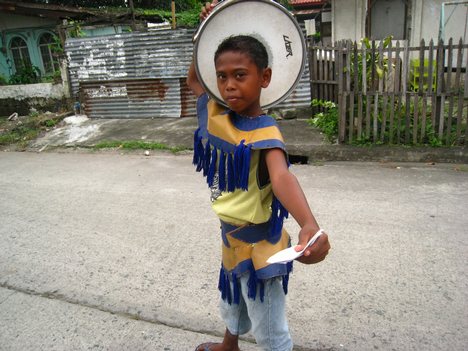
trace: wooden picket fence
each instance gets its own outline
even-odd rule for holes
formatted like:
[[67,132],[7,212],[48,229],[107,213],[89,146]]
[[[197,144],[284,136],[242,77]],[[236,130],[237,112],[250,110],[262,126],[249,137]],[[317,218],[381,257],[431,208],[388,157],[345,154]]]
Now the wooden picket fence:
[[467,138],[468,106],[468,45],[463,43],[461,39],[456,46],[451,38],[446,46],[441,40],[436,46],[432,40],[427,47],[423,39],[418,47],[409,47],[406,41],[402,46],[398,40],[394,46],[391,41],[384,42],[368,41],[366,45],[349,42],[340,42],[334,47],[315,46],[309,45],[309,63],[312,99],[331,101],[336,102],[338,109],[339,123],[338,142],[343,143],[352,143],[356,141],[376,143],[417,145],[421,144],[444,145],[465,145]]

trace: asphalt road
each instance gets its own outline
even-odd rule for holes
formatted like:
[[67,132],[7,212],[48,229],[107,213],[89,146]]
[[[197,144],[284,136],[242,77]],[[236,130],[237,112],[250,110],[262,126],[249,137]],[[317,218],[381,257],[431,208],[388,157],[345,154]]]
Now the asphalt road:
[[[194,173],[189,155],[154,154],[84,153],[77,152],[25,153],[3,152],[0,158],[0,350],[16,351],[33,350],[193,350],[199,342],[219,339],[225,329],[218,316],[216,292],[220,245],[217,221],[210,208],[208,192],[200,174]],[[465,350],[468,343],[468,281],[467,277],[468,237],[468,166],[450,165],[367,163],[325,163],[312,165],[295,165],[291,168],[301,183],[320,224],[330,235],[333,249],[325,262],[311,266],[296,264],[288,297],[288,314],[297,350]],[[257,349],[248,335],[242,346],[244,351]],[[298,228],[291,219],[285,225],[295,237]]]

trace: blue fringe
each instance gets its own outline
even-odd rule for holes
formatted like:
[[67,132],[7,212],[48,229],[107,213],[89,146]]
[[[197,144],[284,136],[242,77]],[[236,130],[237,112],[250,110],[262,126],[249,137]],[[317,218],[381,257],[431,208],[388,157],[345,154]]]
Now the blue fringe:
[[255,270],[253,266],[251,266],[249,270],[250,271],[248,283],[247,282],[248,290],[248,298],[254,300],[256,299],[257,287],[258,280],[256,274]]
[[239,282],[235,273],[232,274],[233,290],[233,296],[234,294],[233,300],[234,304],[237,304],[237,306],[240,302],[240,289]]
[[[221,293],[221,298],[229,304],[239,304],[241,292],[240,283],[236,274],[232,273],[231,279],[228,272],[221,266],[219,276],[218,288]],[[257,296],[257,291],[258,289],[260,301],[263,303],[265,294],[265,281],[258,279],[253,265],[249,269],[249,278],[247,283],[248,291],[248,298],[255,300]],[[288,292],[289,276],[292,271],[293,263],[289,262],[287,265],[287,274],[282,277],[282,285],[284,293],[287,294]],[[231,291],[231,280],[233,285],[232,292]]]
[[251,146],[246,145],[248,146],[244,146],[244,148],[242,158],[242,166],[241,171],[240,182],[239,187],[247,192],[248,188],[249,176],[250,170],[251,148]]
[[270,236],[268,240],[270,243],[274,244],[280,240],[284,219],[289,217],[289,213],[280,202],[274,195],[273,197],[272,206],[271,204],[272,214],[270,220]]
[[202,168],[204,153],[204,149],[202,141],[202,137],[199,135],[200,129],[199,127],[195,132],[194,135],[194,149],[193,164],[197,166],[196,169],[197,172],[200,172]]
[[207,176],[207,182],[209,187],[212,187],[213,185],[215,172],[216,170],[217,154],[217,150],[214,146],[211,152],[211,159],[209,168]]
[[203,176],[207,176],[210,164],[211,148],[211,146],[209,140],[208,140],[205,146],[204,154],[203,159]]
[[264,301],[265,291],[265,284],[263,280],[260,280],[259,284],[260,286],[260,300],[263,304]]
[[229,192],[233,192],[234,191],[236,186],[235,182],[234,165],[233,156],[230,152],[228,155],[227,171],[228,173],[228,190]]
[[224,269],[225,268],[221,267],[219,277],[218,285],[218,289],[221,293],[222,299],[225,300],[226,298],[226,291],[224,275]]
[[287,274],[282,277],[282,285],[285,296],[288,292],[288,290],[289,276],[292,271],[293,267],[293,262],[288,262],[287,265]]
[[245,148],[244,144],[245,140],[242,140],[238,146],[237,145],[234,154],[234,174],[235,184],[236,188],[240,188],[242,172],[243,158],[243,153]]
[[232,304],[232,300],[231,289],[230,282],[228,274],[225,274],[224,279],[225,279],[226,293],[227,301],[230,306]]
[[[231,291],[229,275],[225,270],[223,267],[221,267],[219,277],[218,288],[221,293],[221,296],[223,300],[229,302],[227,303],[231,305],[233,301]],[[234,289],[234,303],[236,303],[236,297],[237,299],[237,303],[238,305],[240,300],[239,289],[237,279],[233,281]],[[236,296],[236,288],[237,290],[237,297]]]
[[251,150],[251,145],[246,145],[244,139],[236,147],[234,153],[227,153],[227,157],[224,151],[220,149],[219,164],[217,164],[217,153],[218,151],[216,147],[212,147],[209,140],[203,146],[203,141],[200,135],[200,127],[194,132],[194,148],[193,163],[196,167],[197,172],[203,171],[203,176],[207,177],[207,182],[210,187],[213,186],[214,176],[218,170],[219,178],[219,188],[223,191],[233,192],[237,189],[248,190],[249,176],[250,172]]
[[219,181],[219,188],[222,192],[226,190],[226,157],[225,153],[221,150],[220,152],[220,156],[218,169]]

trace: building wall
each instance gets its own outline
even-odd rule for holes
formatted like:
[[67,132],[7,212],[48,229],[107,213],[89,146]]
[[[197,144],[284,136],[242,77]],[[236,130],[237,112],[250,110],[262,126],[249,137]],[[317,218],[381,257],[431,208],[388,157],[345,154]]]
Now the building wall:
[[[332,0],[332,15],[333,19],[332,40],[336,42],[345,39],[355,40],[358,41],[366,35],[365,29],[367,5],[367,0]],[[409,46],[417,46],[423,38],[427,43],[432,39],[437,42],[439,34],[441,9],[443,4],[450,1],[438,0],[412,0],[410,5],[411,11],[411,22],[409,26]],[[452,7],[445,5],[445,38],[446,42],[451,36],[457,44],[460,37],[462,37],[466,43],[468,39],[467,18],[467,14],[468,4],[460,5],[454,12]]]
[[[11,41],[14,37],[19,36],[25,41],[28,47],[31,63],[40,69],[44,75],[44,69],[40,51],[38,46],[40,38],[45,32],[55,34],[56,20],[44,19],[38,17],[0,14],[0,76],[7,80],[15,73],[15,69],[11,52],[9,49]],[[117,26],[106,26],[94,27],[90,26],[82,29],[83,35],[86,37],[102,36],[128,32],[130,31],[128,26],[115,25]]]
[[[412,30],[410,39],[412,44],[417,45],[423,38],[427,43],[432,39],[437,43],[439,35],[441,10],[443,3],[447,3],[450,1],[438,0],[413,0]],[[467,43],[468,36],[466,23],[467,19],[468,3],[461,4],[456,7],[445,5],[445,41],[452,37],[457,44],[461,36]]]
[[332,0],[332,41],[334,42],[342,40],[349,40],[358,41],[365,36],[365,24],[367,1],[365,0]]
[[33,65],[38,67],[43,72],[44,70],[39,48],[38,46],[40,37],[45,33],[54,33],[55,25],[55,21],[45,20],[40,18],[24,16],[0,14],[0,71],[0,75],[7,79],[16,72],[15,70],[11,53],[9,49],[11,40],[17,36],[21,37],[27,44],[30,58]]

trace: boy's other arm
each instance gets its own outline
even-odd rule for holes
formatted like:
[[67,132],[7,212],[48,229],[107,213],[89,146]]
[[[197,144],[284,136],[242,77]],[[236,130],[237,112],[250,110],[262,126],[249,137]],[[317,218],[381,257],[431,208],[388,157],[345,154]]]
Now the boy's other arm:
[[[286,161],[284,152],[279,149],[271,149],[265,151],[265,158],[274,194],[282,204],[294,218],[301,228],[299,235],[299,242],[296,251],[300,251],[308,241],[320,228],[310,209],[309,205],[296,177],[289,170]],[[330,247],[327,234],[324,233],[316,242],[315,244],[305,250],[304,255],[297,259],[299,261],[308,264],[316,263],[322,261],[328,253]]]

